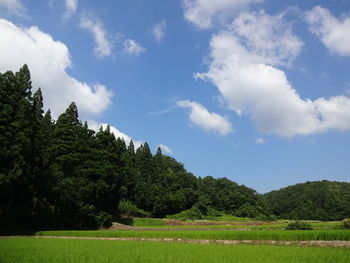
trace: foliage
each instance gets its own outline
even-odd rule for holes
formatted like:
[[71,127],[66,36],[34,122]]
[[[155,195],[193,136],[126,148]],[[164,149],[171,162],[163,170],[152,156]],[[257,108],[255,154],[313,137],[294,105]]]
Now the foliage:
[[285,229],[288,230],[311,230],[313,229],[310,223],[309,223],[302,221],[294,221],[296,222],[289,223]]
[[350,217],[350,183],[323,181],[318,181],[314,182],[307,182],[302,184],[298,184],[265,194],[264,196],[266,200],[271,208],[273,213],[279,218],[307,220],[317,220],[332,221],[341,220],[347,217]]
[[[229,213],[243,213],[251,210],[256,214],[270,215],[262,198],[254,190],[237,184],[225,178],[215,179],[211,177],[198,178],[186,171],[183,164],[178,162],[173,158],[162,154],[160,147],[154,156],[146,142],[135,150],[132,140],[127,146],[124,140],[115,137],[108,127],[97,132],[90,130],[87,124],[80,121],[77,107],[74,102],[54,121],[49,110],[44,115],[43,106],[43,99],[40,88],[32,95],[29,69],[25,64],[17,73],[7,72],[0,74],[0,157],[1,164],[0,171],[0,232],[15,226],[19,228],[61,228],[94,229],[111,224],[111,218],[118,215],[118,205],[121,200],[127,200],[131,203],[121,203],[120,212],[135,216],[150,216],[163,217],[168,214],[175,214],[183,211],[186,218],[196,219],[209,214],[217,214],[217,210]],[[242,206],[247,203],[250,209],[242,211]]]
[[179,213],[171,215],[168,215],[167,218],[171,219],[188,220],[197,220],[202,219],[203,216],[200,211],[196,206],[193,206],[191,209],[183,211]]
[[124,217],[150,217],[150,213],[145,211],[144,210],[139,208],[131,202],[129,201],[121,200],[118,207],[119,213]]
[[347,218],[343,220],[342,223],[342,227],[345,229],[350,229],[350,218]]
[[309,219],[332,220],[342,219],[350,216],[350,184],[331,182],[317,182],[298,185],[272,192],[262,196],[252,189],[223,178],[204,177],[199,178],[188,172],[183,164],[166,155],[158,148],[156,154],[152,154],[149,145],[145,143],[136,149],[132,141],[127,145],[123,139],[115,137],[109,126],[96,132],[80,121],[77,107],[74,102],[54,121],[49,110],[45,114],[43,108],[43,97],[39,88],[33,95],[29,68],[25,65],[16,73],[9,71],[0,75],[0,232],[13,228],[22,229],[54,228],[81,229],[94,229],[109,225],[113,217],[118,216],[118,207],[121,199],[131,203],[121,203],[119,210],[123,213],[135,216],[148,216],[163,217],[170,214],[178,214],[182,218],[197,219],[209,216],[217,216],[222,213],[265,220],[273,219],[273,214],[282,217],[294,219]]
[[48,263],[59,262],[63,263],[74,262],[120,262],[129,263],[138,262],[142,263],[165,262],[173,263],[184,262],[202,263],[219,261],[223,263],[234,262],[248,263],[255,262],[265,263],[276,262],[294,263],[301,262],[348,262],[349,254],[348,250],[340,248],[287,246],[251,245],[244,244],[231,246],[214,244],[209,245],[205,244],[191,244],[159,242],[145,242],[123,241],[78,240],[19,238],[12,238],[7,240],[3,239],[0,240],[1,253],[0,254],[0,261],[10,263],[20,262],[27,263],[35,262],[40,263]]

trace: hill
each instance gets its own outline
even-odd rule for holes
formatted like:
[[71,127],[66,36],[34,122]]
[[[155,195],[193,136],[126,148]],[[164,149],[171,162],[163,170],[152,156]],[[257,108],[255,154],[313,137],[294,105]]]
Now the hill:
[[280,218],[295,219],[329,220],[341,220],[347,217],[350,217],[350,183],[325,181],[319,181],[302,183],[286,187],[279,190],[272,191],[264,195],[267,202],[271,208],[273,214]]

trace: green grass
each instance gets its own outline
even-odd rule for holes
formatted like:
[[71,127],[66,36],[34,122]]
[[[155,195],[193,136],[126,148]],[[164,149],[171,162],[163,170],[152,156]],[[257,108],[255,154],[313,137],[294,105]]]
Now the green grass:
[[[268,229],[283,229],[287,226],[289,222],[293,222],[293,220],[279,220],[270,224],[264,221],[262,225],[254,226],[250,226],[244,225],[244,223],[251,222],[257,222],[252,219],[246,218],[242,218],[224,214],[219,217],[206,217],[205,221],[212,223],[221,223],[219,224],[228,223],[238,223],[236,224],[242,223],[242,225],[203,225],[195,226],[189,225],[173,226],[167,225],[164,219],[158,218],[116,218],[115,221],[123,224],[128,225],[135,227],[148,228],[175,228],[179,229],[183,228],[190,229],[206,228],[211,229],[227,229],[240,228],[259,229],[263,230]],[[316,230],[331,230],[341,229],[341,222],[330,222],[310,221],[311,226]],[[204,220],[199,220],[200,222]]]
[[36,235],[55,236],[66,236],[89,237],[124,237],[147,238],[173,238],[194,239],[227,240],[266,240],[289,241],[314,240],[350,240],[350,230],[308,230],[310,231],[294,230],[289,231],[283,230],[279,230],[263,231],[259,230],[243,231],[214,231],[216,230],[208,231],[203,230],[175,231],[105,231],[101,230],[99,231],[41,231],[36,233]]
[[237,217],[232,215],[226,214],[223,213],[221,216],[214,217],[212,216],[204,216],[203,219],[214,221],[218,221],[235,222],[244,222],[257,221],[254,219],[249,218]]
[[0,262],[3,263],[71,263],[75,262],[86,263],[112,262],[125,263],[165,263],[183,263],[187,262],[196,263],[216,262],[225,263],[231,262],[250,263],[258,262],[263,263],[280,262],[289,263],[305,262],[310,263],[324,263],[328,262],[341,263],[350,262],[350,250],[338,248],[304,247],[290,246],[248,245],[213,245],[174,243],[148,242],[115,241],[95,240],[73,240],[53,239],[11,238],[9,239],[0,239]]

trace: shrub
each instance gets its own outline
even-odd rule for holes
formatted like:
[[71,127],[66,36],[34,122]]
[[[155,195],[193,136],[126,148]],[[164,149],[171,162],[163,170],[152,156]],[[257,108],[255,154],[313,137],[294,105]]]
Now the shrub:
[[272,221],[276,221],[277,219],[277,217],[273,215],[268,215],[260,214],[254,218],[257,219],[255,220],[268,222]]
[[144,211],[144,210],[139,208],[134,204],[130,201],[126,200],[121,200],[118,207],[119,212],[121,216],[126,217],[149,217],[151,216],[149,212]]
[[101,211],[96,217],[96,221],[97,221],[98,228],[107,228],[111,226],[112,224],[112,215],[109,214],[105,212]]
[[207,216],[219,217],[222,216],[223,212],[220,211],[210,207],[208,209]]
[[313,230],[312,226],[309,223],[301,221],[296,221],[292,223],[289,223],[285,229],[288,230]]
[[191,209],[183,211],[177,214],[169,215],[166,217],[172,219],[189,220],[198,220],[203,218],[201,213],[199,209],[195,206],[194,205]]
[[342,223],[342,227],[345,229],[350,229],[350,218],[347,218],[343,220]]

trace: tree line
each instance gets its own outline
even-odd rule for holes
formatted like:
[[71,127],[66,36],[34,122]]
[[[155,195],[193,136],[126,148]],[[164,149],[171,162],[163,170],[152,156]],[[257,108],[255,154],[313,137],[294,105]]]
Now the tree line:
[[[203,215],[217,211],[221,211],[243,217],[262,219],[270,219],[273,213],[279,217],[298,217],[302,215],[312,219],[313,215],[305,213],[301,210],[299,212],[287,213],[292,205],[283,201],[293,196],[289,193],[278,195],[273,193],[265,196],[260,195],[254,190],[225,178],[197,177],[186,170],[183,164],[171,157],[163,154],[160,148],[153,155],[147,142],[135,149],[132,139],[128,145],[122,138],[116,138],[110,130],[109,126],[96,132],[90,129],[87,124],[80,121],[77,107],[74,102],[54,121],[49,110],[44,113],[42,92],[39,88],[33,95],[29,68],[25,65],[16,73],[8,71],[0,75],[0,228],[7,230],[13,227],[26,228],[60,228],[93,229],[109,225],[115,217],[120,216],[119,203],[130,204],[145,212],[147,216],[160,217],[196,208]],[[348,202],[336,208],[337,210],[347,208],[344,212],[335,214],[338,219],[350,214]],[[327,213],[334,213],[329,203],[323,210]],[[297,199],[297,206],[305,206],[305,199]],[[330,202],[338,202],[337,197]],[[349,190],[349,183],[344,189]]]
[[79,120],[78,109],[74,102],[54,121],[49,111],[43,112],[43,98],[40,88],[33,95],[29,68],[25,65],[16,73],[8,71],[0,75],[0,158],[1,162],[0,173],[0,217],[2,226],[15,225],[26,227],[96,228],[108,225],[114,216],[119,216],[118,205],[121,200],[125,200],[146,211],[152,216],[159,217],[180,212],[197,206],[203,213],[207,212],[208,207],[245,216],[267,215],[265,202],[254,190],[235,183],[225,178],[215,179],[211,177],[199,178],[188,172],[183,165],[170,156],[163,155],[160,148],[153,155],[147,142],[136,149],[132,140],[128,145],[122,138],[116,138],[108,127],[95,132]]

